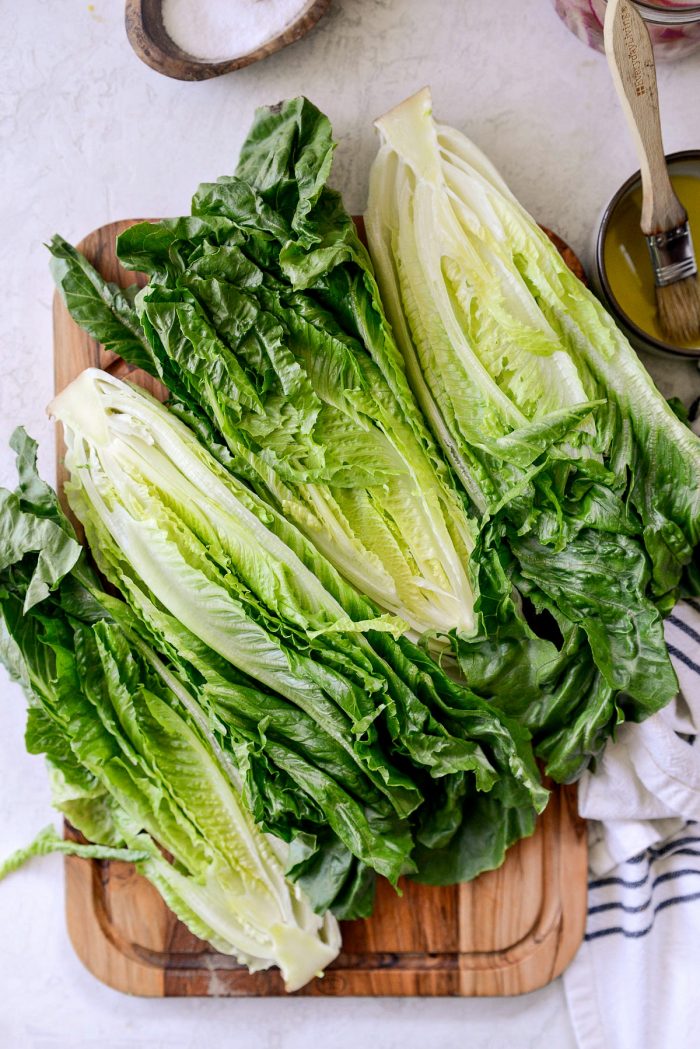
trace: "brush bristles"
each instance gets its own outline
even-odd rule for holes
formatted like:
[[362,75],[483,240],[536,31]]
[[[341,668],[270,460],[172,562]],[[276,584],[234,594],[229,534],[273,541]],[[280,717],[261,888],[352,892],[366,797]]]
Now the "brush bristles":
[[670,342],[674,344],[700,342],[700,287],[697,274],[656,289],[656,301],[660,326]]

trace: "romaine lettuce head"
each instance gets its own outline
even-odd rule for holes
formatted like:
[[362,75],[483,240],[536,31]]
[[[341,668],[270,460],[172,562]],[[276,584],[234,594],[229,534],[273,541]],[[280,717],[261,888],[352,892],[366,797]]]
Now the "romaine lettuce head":
[[[684,579],[692,581],[691,563],[700,535],[700,443],[664,401],[621,332],[593,296],[570,271],[551,242],[515,199],[487,159],[460,133],[433,120],[430,92],[425,89],[377,121],[382,144],[372,170],[366,230],[381,292],[415,394],[482,524],[474,554],[483,628],[477,637],[454,639],[468,681],[529,724],[555,778],[573,779],[622,718],[642,719],[668,701],[678,688],[662,636],[661,615],[672,607]],[[517,587],[513,595],[493,586],[502,572]],[[519,647],[531,655],[531,674],[516,657]]]
[[[623,530],[635,527],[653,565],[651,592],[658,602],[673,594],[700,538],[700,442],[665,402],[627,341],[597,300],[569,269],[548,238],[514,198],[488,160],[462,134],[433,120],[431,95],[426,88],[376,122],[383,142],[373,167],[366,228],[383,298],[418,396],[483,512],[491,514],[522,490],[524,477],[542,470],[542,452],[569,470],[564,496],[580,503],[585,480],[596,480],[620,500],[634,513],[624,521]],[[566,537],[565,522],[551,536],[560,544]],[[570,504],[566,516],[575,518],[577,506]]]
[[29,705],[26,738],[28,751],[47,755],[54,804],[90,841],[89,846],[62,841],[50,830],[0,868],[4,875],[30,856],[50,851],[131,861],[158,888],[173,911],[195,933],[256,971],[278,964],[289,991],[300,987],[334,960],[340,945],[338,926],[330,913],[316,914],[301,886],[284,878],[290,852],[285,842],[260,832],[246,806],[240,771],[218,742],[200,702],[151,647],[134,632],[135,621],[124,604],[102,592],[51,490],[35,474],[35,443],[19,430],[13,442],[19,454],[20,484],[16,493],[2,491],[1,524],[13,526],[0,542],[0,657],[24,688]]
[[[200,189],[195,201],[202,218],[138,224],[119,237],[120,259],[153,272],[152,284],[136,297],[106,284],[83,257],[58,237],[51,243],[53,274],[74,317],[106,345],[162,380],[195,425],[215,428],[228,462],[305,533],[346,578],[384,608],[404,618],[416,635],[459,627],[466,634],[474,632],[473,595],[468,564],[474,541],[473,527],[412,401],[409,410],[385,383],[365,344],[392,341],[378,302],[368,301],[367,334],[346,332],[332,311],[292,288],[271,256],[268,228],[254,229],[262,203],[251,188],[241,201],[239,180],[233,179]],[[244,235],[238,227],[243,202],[251,207]]]

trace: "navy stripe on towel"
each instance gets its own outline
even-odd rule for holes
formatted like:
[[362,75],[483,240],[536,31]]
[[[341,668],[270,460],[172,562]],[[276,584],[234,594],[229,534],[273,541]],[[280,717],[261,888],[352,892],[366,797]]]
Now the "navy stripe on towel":
[[654,907],[652,920],[649,925],[643,929],[637,930],[628,930],[620,926],[610,927],[585,934],[585,940],[590,941],[610,935],[618,933],[622,935],[626,938],[635,939],[641,938],[648,934],[653,927],[656,915],[663,910],[676,904],[700,899],[700,891],[696,893],[675,897],[662,901]]
[[[653,896],[651,894],[644,903],[636,905],[627,905],[620,901],[613,901],[592,906],[588,910],[589,915],[600,913],[610,910],[619,909],[626,913],[639,913],[645,910],[651,905]],[[694,875],[700,876],[700,869],[686,869],[682,870],[667,872],[659,876],[652,882],[651,887],[652,893],[654,888],[659,885],[669,881],[673,881],[683,876]]]
[[673,854],[677,850],[688,845],[696,844],[700,844],[700,837],[694,836],[689,836],[681,838],[676,838],[660,846],[653,846],[649,847],[648,852],[655,856],[661,856],[669,853]]
[[670,655],[678,660],[699,675],[700,675],[700,666],[694,662],[683,652],[667,642],[667,648]]
[[693,640],[698,643],[700,643],[700,633],[687,624],[687,623],[672,613],[667,617],[668,621],[675,626]]
[[636,880],[629,880],[616,876],[612,876],[589,881],[588,886],[589,890],[606,887],[612,885],[621,885],[627,888],[638,888],[644,885],[648,880],[652,865],[657,859],[667,858],[668,854],[675,855],[677,850],[679,854],[700,855],[696,850],[683,850],[684,846],[700,843],[700,837],[686,837],[678,839],[656,849],[652,847],[647,852],[626,862],[633,863],[639,863],[646,859],[648,864],[647,870],[644,876]]

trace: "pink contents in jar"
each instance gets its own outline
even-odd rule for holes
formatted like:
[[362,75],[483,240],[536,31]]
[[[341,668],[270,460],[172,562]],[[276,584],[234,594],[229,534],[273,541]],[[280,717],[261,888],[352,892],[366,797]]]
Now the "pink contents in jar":
[[[647,2],[638,1],[635,6],[644,19],[648,27],[656,58],[660,60],[674,60],[682,58],[700,48],[700,4],[695,0],[659,0]],[[607,0],[553,0],[555,9],[568,28],[587,44],[600,51],[604,51],[603,28]]]

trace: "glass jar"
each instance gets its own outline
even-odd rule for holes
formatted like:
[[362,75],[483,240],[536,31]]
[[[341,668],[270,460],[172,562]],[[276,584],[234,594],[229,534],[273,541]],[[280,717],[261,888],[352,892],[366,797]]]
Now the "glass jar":
[[[695,0],[634,0],[634,5],[646,22],[657,60],[677,60],[700,48],[700,4]],[[587,44],[600,51],[604,50],[603,29],[607,0],[553,0],[555,9],[568,28]]]

